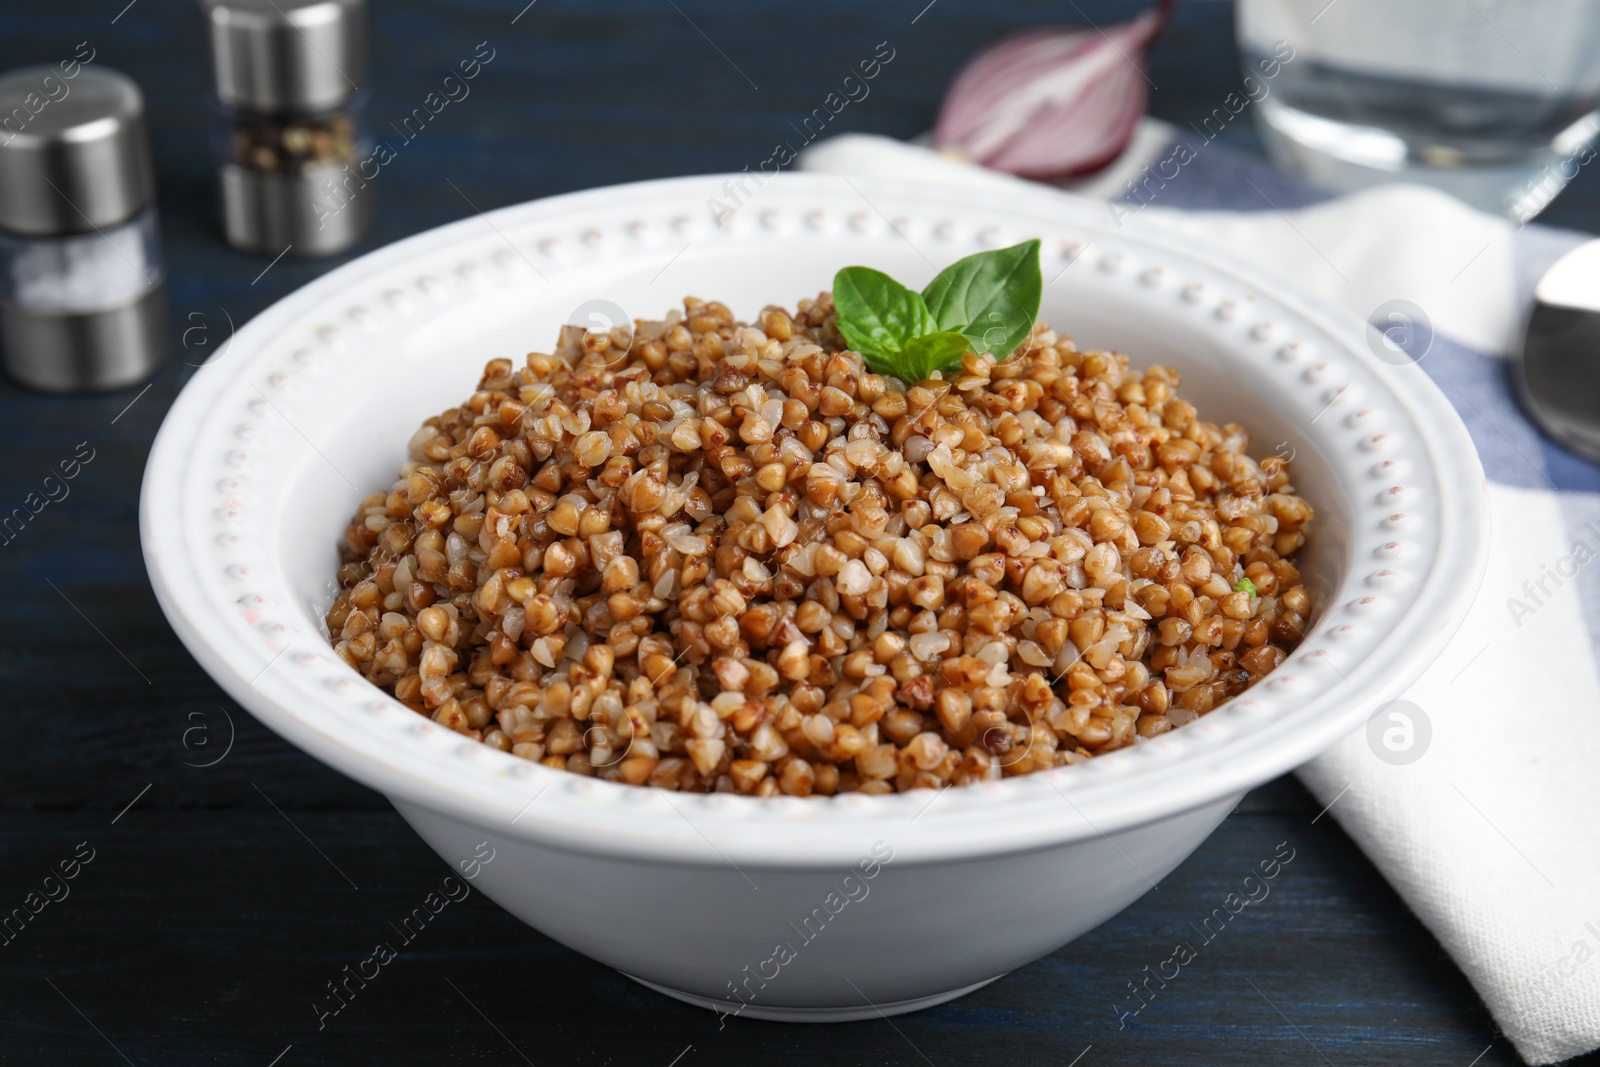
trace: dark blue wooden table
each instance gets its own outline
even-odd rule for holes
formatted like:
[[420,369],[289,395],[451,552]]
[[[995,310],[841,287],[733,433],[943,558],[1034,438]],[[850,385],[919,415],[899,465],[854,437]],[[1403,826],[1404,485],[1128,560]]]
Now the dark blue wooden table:
[[[204,44],[193,0],[54,0],[0,9],[0,66],[57,62],[87,40],[101,62],[135,76],[148,93],[168,262],[174,361],[148,388],[100,398],[45,399],[0,384],[0,511],[16,506],[82,441],[97,454],[70,488],[0,551],[0,915],[22,906],[61,861],[93,854],[76,879],[0,949],[0,1063],[296,1065],[382,1062],[696,1065],[764,1063],[921,1064],[1431,1064],[1466,1067],[1519,1062],[1456,968],[1339,828],[1291,778],[1257,789],[1193,857],[1137,904],[1082,939],[956,1003],[893,1020],[818,1027],[731,1020],[673,1002],[553,943],[476,896],[450,908],[323,1029],[312,1003],[446,872],[384,800],[289,747],[233,705],[193,662],[159,613],[140,560],[136,517],[140,476],[151,439],[179,388],[227,330],[339,262],[266,261],[229,252],[219,239],[206,132]],[[880,41],[897,52],[868,96],[835,119],[836,129],[911,136],[928,127],[952,71],[977,48],[1018,27],[1125,17],[1135,4],[1014,0],[812,0],[780,6],[717,0],[461,0],[375,0],[371,116],[379,126],[408,113],[484,40],[496,53],[467,98],[444,110],[375,180],[381,221],[361,251],[482,209],[599,184],[756,165]],[[1153,55],[1154,113],[1177,123],[1206,114],[1237,82],[1229,4],[1190,0]],[[1135,1016],[1129,989],[1283,841],[1295,855],[1264,903],[1250,909]],[[1600,180],[1585,172],[1546,218],[1561,224],[1600,229]],[[1257,150],[1247,123],[1224,134],[1235,148]]]

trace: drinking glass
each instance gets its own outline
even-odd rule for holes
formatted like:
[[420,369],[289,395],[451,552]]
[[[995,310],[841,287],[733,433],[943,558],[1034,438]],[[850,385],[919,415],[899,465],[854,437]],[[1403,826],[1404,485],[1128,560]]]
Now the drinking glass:
[[1600,2],[1581,0],[1237,0],[1237,34],[1247,74],[1256,74],[1264,61],[1282,64],[1266,95],[1253,110],[1269,153],[1276,164],[1338,189],[1355,189],[1392,181],[1414,181],[1440,188],[1479,208],[1524,221],[1538,214],[1596,153],[1590,145],[1600,131]]

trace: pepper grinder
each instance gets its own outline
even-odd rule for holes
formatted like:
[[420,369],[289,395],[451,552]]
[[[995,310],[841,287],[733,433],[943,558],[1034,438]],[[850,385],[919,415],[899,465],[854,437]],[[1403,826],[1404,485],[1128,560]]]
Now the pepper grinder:
[[200,0],[209,25],[215,92],[214,148],[218,161],[225,236],[238,250],[275,256],[292,249],[296,255],[335,255],[357,243],[371,219],[371,194],[358,162],[372,153],[362,122],[366,95],[358,88],[365,75],[366,12],[364,0]]
[[110,69],[74,65],[29,67],[0,76],[0,114],[8,117],[0,132],[0,335],[7,374],[20,384],[41,391],[60,393],[119,389],[139,382],[155,371],[166,358],[166,310],[154,198],[155,190],[141,92],[131,79]]

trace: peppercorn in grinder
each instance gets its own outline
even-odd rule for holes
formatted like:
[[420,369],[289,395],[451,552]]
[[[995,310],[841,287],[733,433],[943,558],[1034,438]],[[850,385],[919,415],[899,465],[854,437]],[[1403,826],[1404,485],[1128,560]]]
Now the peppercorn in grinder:
[[363,126],[366,21],[365,0],[200,0],[210,34],[216,109],[213,139],[218,162],[225,235],[233,248],[261,254],[332,255],[352,247],[368,229],[373,195],[352,168],[372,149]]

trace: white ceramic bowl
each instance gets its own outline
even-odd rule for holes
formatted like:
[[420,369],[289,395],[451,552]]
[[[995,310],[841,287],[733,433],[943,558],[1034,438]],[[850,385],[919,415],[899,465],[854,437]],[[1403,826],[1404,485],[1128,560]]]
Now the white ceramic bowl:
[[[1055,198],[785,174],[756,189],[718,176],[642,183],[529,202],[412,237],[329,273],[261,314],[188,384],[168,415],[148,461],[140,513],[145,557],[162,608],[198,661],[243,707],[308,753],[388,795],[402,815],[451,865],[495,849],[473,884],[543,933],[674,996],[763,1018],[838,1020],[914,1009],[957,996],[1062,945],[1128,905],[1192,852],[1245,792],[1318,754],[1397,694],[1437,655],[1469,603],[1485,564],[1484,480],[1464,426],[1418,366],[1391,366],[1368,351],[1363,325],[1193,247]],[[1045,318],[1080,342],[1182,367],[1186,393],[1209,419],[1247,424],[1259,455],[1293,448],[1295,484],[1318,512],[1302,565],[1318,605],[1307,641],[1265,682],[1192,725],[1077,767],[939,793],[802,799],[680,794],[611,784],[519,761],[430,723],[368,684],[333,655],[322,626],[343,529],[362,495],[390,484],[417,424],[470,392],[485,361],[552,347],[558,328],[586,300],[609,299],[638,317],[658,317],[688,293],[723,300],[742,315],[819,292],[843,264],[870,263],[917,287],[959,255],[1036,236],[1044,239]],[[718,228],[713,200],[740,208]]]

